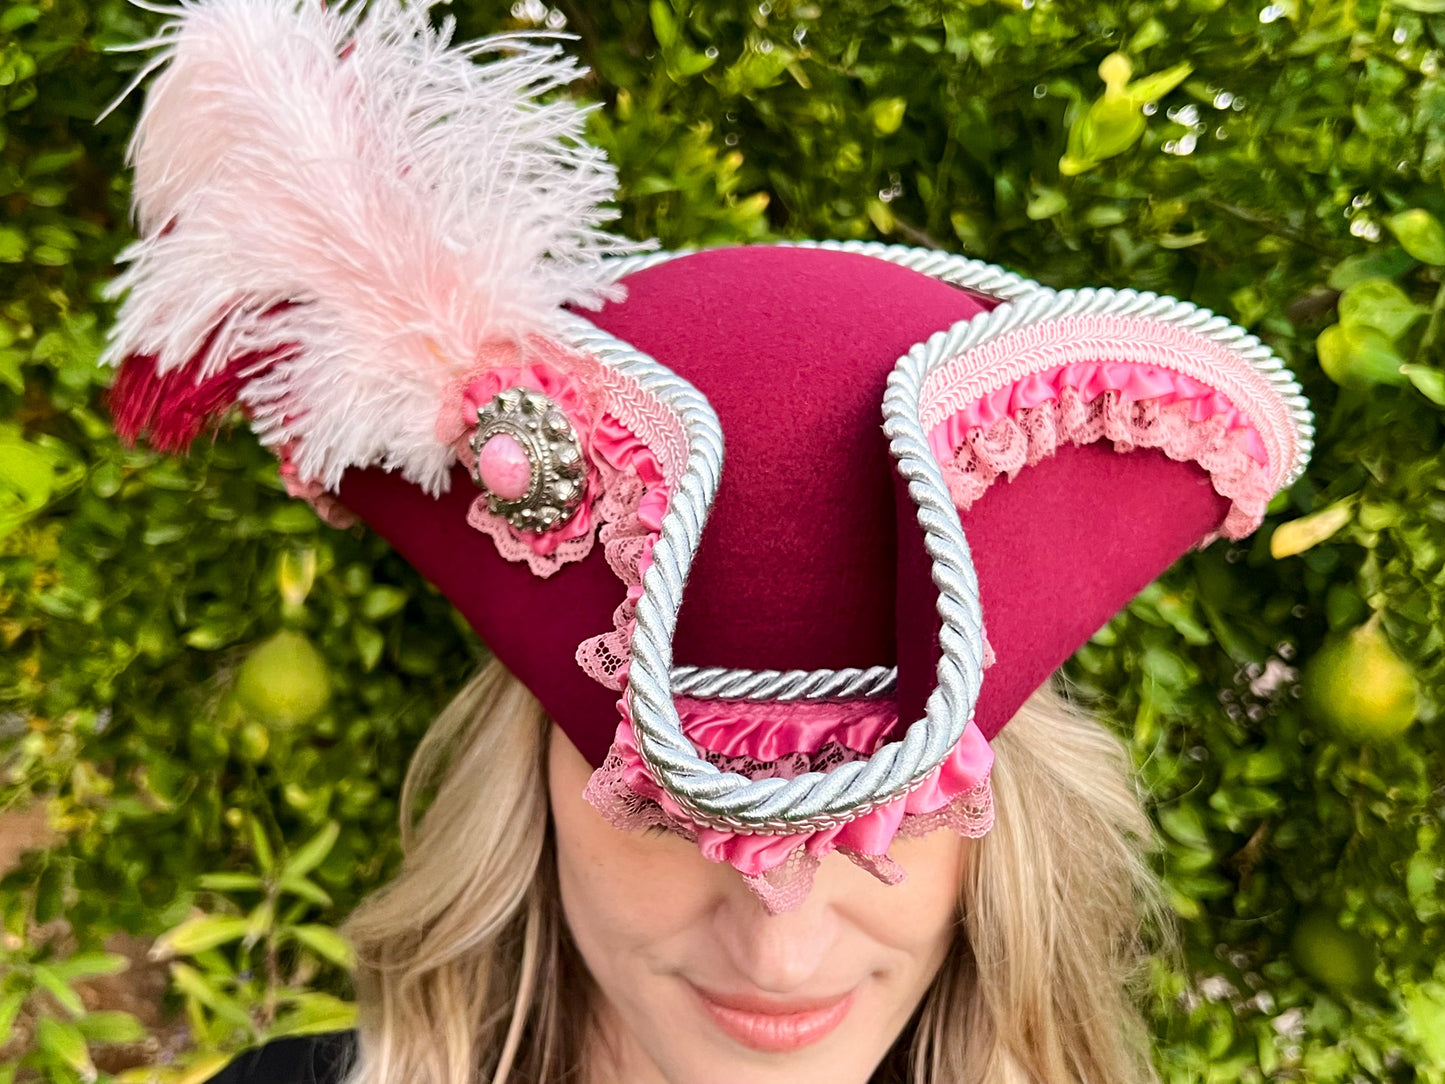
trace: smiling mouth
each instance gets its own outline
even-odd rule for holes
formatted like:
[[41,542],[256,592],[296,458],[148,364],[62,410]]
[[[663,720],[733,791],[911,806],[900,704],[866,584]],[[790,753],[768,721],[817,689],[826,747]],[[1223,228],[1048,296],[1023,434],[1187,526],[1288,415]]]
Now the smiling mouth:
[[770,1002],[762,999],[724,995],[698,989],[697,993],[709,1015],[722,1031],[737,1042],[759,1052],[780,1053],[801,1049],[819,1042],[838,1027],[847,1015],[853,1003],[853,993],[833,999],[791,1002]]

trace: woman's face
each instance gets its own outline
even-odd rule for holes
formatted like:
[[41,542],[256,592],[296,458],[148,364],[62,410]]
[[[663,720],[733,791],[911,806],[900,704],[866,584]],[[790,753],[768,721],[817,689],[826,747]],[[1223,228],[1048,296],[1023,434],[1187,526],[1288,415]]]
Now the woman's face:
[[865,1084],[918,1005],[944,959],[958,926],[958,891],[967,842],[947,830],[895,842],[891,853],[909,872],[902,885],[886,886],[835,852],[822,861],[807,899],[795,911],[769,916],[733,867],[705,860],[695,844],[668,832],[618,832],[581,797],[592,769],[558,727],[552,727],[550,785],[562,903],[571,934],[601,994],[595,1015],[616,1064],[590,1067],[590,1081],[618,1079],[638,1084]]

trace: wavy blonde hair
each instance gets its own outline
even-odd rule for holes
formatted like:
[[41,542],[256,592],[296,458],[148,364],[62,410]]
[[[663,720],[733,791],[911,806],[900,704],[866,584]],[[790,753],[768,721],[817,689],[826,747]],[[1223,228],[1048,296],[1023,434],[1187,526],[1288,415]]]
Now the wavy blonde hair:
[[[532,694],[494,661],[445,709],[416,752],[402,794],[402,871],[388,886],[363,903],[345,926],[356,952],[361,1043],[347,1084],[553,1084],[581,1080],[588,1007],[575,993],[592,987],[562,922],[549,827],[546,761],[549,720]],[[1131,778],[1127,753],[1114,737],[1047,686],[1034,694],[994,742],[996,825],[977,845],[959,891],[963,930],[915,1017],[873,1080],[919,1084],[1147,1084],[1154,1080],[1145,1028],[1132,995],[1148,955],[1141,929],[1164,930],[1157,886],[1143,855],[1152,831]]]

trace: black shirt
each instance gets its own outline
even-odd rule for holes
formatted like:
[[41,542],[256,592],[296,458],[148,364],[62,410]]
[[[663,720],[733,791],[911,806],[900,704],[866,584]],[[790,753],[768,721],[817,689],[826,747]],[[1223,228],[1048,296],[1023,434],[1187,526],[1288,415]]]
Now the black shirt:
[[350,1068],[355,1049],[355,1032],[333,1032],[278,1040],[239,1055],[211,1080],[208,1084],[339,1084]]

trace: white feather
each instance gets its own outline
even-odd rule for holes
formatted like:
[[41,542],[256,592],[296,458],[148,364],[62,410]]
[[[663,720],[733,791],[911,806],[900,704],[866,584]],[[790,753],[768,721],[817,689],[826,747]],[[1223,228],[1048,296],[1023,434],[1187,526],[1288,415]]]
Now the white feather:
[[445,490],[454,453],[436,437],[437,414],[447,382],[474,366],[484,345],[552,332],[563,305],[595,307],[618,293],[604,282],[602,258],[641,247],[604,232],[617,179],[605,156],[582,139],[586,109],[556,92],[582,73],[556,42],[511,36],[454,46],[450,20],[434,28],[427,17],[434,0],[375,0],[368,6],[284,0],[185,0],[154,41],[160,73],[151,86],[131,147],[140,240],[128,248],[113,293],[125,295],[106,356],[112,363],[132,354],[156,354],[160,373],[191,365],[201,380],[244,352],[293,347],[291,355],[242,391],[258,435],[271,446],[290,444],[300,476],[334,489],[349,467],[379,464],[436,493]]

